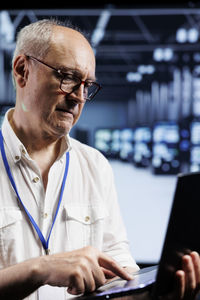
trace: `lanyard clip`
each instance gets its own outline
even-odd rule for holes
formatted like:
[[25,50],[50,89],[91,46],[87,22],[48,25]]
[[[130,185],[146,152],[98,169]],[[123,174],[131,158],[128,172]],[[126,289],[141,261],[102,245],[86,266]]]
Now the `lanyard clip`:
[[48,255],[50,254],[50,249],[45,249],[45,254]]

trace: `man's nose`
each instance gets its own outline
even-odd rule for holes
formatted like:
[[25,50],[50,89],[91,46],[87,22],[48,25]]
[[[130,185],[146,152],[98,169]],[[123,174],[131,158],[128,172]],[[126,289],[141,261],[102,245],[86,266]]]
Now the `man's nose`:
[[74,90],[70,95],[72,96],[74,100],[80,103],[85,103],[86,101],[84,95],[84,81],[82,81],[80,85],[76,88]]

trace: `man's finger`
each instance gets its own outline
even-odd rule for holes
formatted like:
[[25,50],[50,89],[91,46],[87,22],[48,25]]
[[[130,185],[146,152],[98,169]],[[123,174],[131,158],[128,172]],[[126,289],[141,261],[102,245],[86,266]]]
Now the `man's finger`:
[[109,270],[102,267],[101,268],[104,274],[106,279],[110,279],[116,277],[116,274]]
[[67,291],[69,294],[76,295],[81,294],[85,292],[85,287],[83,278],[80,276],[73,276],[71,279],[70,283],[69,284],[69,288],[68,286]]
[[199,289],[200,287],[200,259],[199,255],[196,251],[192,251],[194,252],[191,252],[190,256],[191,256],[194,267],[196,282],[196,288]]
[[122,267],[119,264],[109,257],[105,255],[101,254],[98,260],[99,261],[99,265],[104,268],[112,272],[117,276],[125,280],[132,280],[133,278],[133,276],[129,273]]
[[190,255],[184,255],[182,259],[182,266],[183,270],[185,273],[186,288],[189,292],[189,290],[194,290],[196,287],[196,281],[195,272],[192,259]]
[[182,299],[184,297],[185,289],[185,275],[184,271],[180,270],[178,270],[175,274],[175,296],[174,294],[175,299]]

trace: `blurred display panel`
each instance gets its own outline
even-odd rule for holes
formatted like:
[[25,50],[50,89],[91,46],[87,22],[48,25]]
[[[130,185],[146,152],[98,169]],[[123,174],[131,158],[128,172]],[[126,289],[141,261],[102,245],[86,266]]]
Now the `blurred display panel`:
[[199,171],[200,169],[200,121],[192,121],[190,125],[191,139],[190,156],[190,171]]
[[134,136],[135,134],[133,129],[131,128],[124,128],[119,131],[120,136],[120,147],[119,158],[123,161],[132,161],[132,159],[134,152]]
[[104,128],[99,129],[95,130],[94,147],[101,151],[107,158],[117,158],[119,157],[120,147],[120,130],[118,129]]
[[134,164],[138,167],[146,167],[150,166],[151,162],[152,152],[151,146],[152,138],[151,128],[146,126],[142,126],[140,127],[136,127],[134,135],[134,151],[133,158]]
[[156,174],[176,174],[180,171],[179,148],[179,139],[180,141],[179,132],[179,128],[178,124],[169,122],[161,122],[154,125],[153,132],[152,158],[152,162],[153,172]]

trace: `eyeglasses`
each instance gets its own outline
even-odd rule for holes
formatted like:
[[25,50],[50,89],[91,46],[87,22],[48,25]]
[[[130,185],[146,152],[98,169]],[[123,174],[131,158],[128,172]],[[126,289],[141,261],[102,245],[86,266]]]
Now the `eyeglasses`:
[[88,101],[94,98],[94,97],[102,87],[101,86],[101,85],[96,82],[90,81],[84,81],[82,80],[78,77],[72,74],[64,72],[59,69],[57,69],[38,59],[32,56],[26,55],[27,58],[30,59],[34,60],[54,70],[59,75],[60,79],[60,89],[65,93],[70,94],[80,87],[83,83],[84,87],[83,92],[83,96],[85,101]]

